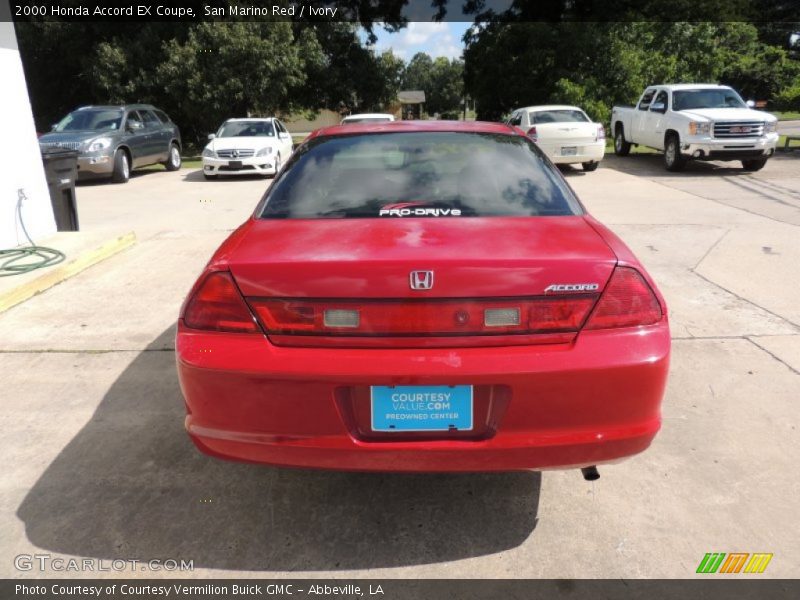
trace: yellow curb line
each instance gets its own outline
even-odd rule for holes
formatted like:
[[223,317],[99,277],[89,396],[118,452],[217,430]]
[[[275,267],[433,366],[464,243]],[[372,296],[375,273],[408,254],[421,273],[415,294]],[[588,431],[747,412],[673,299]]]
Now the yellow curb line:
[[105,243],[93,250],[81,253],[76,259],[57,266],[43,275],[5,293],[0,295],[0,313],[60,283],[131,246],[136,242],[135,232],[131,232]]

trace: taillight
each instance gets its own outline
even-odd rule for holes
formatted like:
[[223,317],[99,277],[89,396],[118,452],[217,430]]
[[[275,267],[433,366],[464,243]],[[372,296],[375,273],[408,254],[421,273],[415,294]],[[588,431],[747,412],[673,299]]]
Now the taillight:
[[537,131],[535,126],[532,127],[527,130],[527,136],[532,140],[535,142],[537,141],[538,137]]
[[508,299],[456,299],[415,301],[397,300],[366,301],[279,299],[249,299],[249,302],[268,334],[289,335],[356,336],[430,336],[522,334],[577,332],[597,299],[595,294],[582,296]]
[[250,311],[240,293],[230,273],[225,271],[218,271],[208,275],[188,302],[183,315],[185,326],[195,329],[231,332],[252,333],[259,330]]
[[603,140],[606,138],[605,127],[601,124],[599,124],[597,130],[596,137],[596,141]]
[[653,324],[661,320],[662,316],[662,310],[659,302],[653,291],[638,271],[629,267],[617,267],[601,296],[584,329],[592,330],[597,329],[628,327]]

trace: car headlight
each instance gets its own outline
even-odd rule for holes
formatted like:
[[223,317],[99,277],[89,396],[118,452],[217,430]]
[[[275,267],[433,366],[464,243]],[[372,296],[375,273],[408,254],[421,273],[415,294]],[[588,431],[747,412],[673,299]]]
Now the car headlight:
[[265,147],[257,151],[256,156],[257,157],[261,157],[266,156],[272,153],[272,148],[270,147]]
[[207,147],[203,149],[202,153],[202,157],[211,158],[216,158],[216,152],[208,147]]
[[710,132],[710,122],[703,122],[691,121],[689,124],[689,135],[708,135]]
[[111,138],[98,138],[93,140],[88,143],[87,152],[97,152],[109,148],[112,144]]
[[773,133],[777,131],[777,121],[768,121],[765,123],[764,132],[767,133]]

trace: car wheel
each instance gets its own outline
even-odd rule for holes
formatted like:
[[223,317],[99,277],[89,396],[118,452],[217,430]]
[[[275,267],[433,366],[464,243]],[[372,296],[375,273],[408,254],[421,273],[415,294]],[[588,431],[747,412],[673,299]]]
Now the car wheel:
[[176,144],[172,144],[170,148],[169,153],[168,160],[164,164],[167,171],[176,171],[180,169],[182,161],[179,148]]
[[746,171],[750,171],[752,172],[761,170],[765,166],[767,162],[767,158],[744,160],[742,162],[743,169]]
[[130,161],[127,153],[125,150],[117,149],[114,155],[112,177],[112,181],[115,183],[127,183],[130,177]]
[[584,171],[591,172],[597,170],[598,166],[599,166],[599,162],[593,162],[595,161],[591,162],[584,162],[582,163],[582,167]]
[[622,157],[626,156],[630,153],[631,145],[629,142],[625,141],[624,135],[624,131],[622,126],[618,126],[615,132],[614,143],[615,155]]
[[686,161],[680,154],[680,145],[678,135],[671,134],[666,138],[664,156],[665,168],[669,171],[679,171],[683,169]]

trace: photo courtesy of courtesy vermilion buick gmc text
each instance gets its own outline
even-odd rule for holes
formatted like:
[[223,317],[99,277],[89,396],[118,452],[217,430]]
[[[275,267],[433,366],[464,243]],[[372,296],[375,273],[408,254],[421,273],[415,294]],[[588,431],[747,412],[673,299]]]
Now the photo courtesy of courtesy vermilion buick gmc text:
[[314,132],[292,155],[257,206],[255,213],[220,246],[191,290],[180,312],[177,336],[178,373],[187,408],[186,429],[199,449],[213,456],[274,465],[372,471],[492,471],[582,467],[588,479],[597,464],[616,461],[645,450],[658,431],[671,347],[665,302],[649,275],[621,240],[586,212],[557,169],[523,131],[500,123],[419,121],[336,126]]

